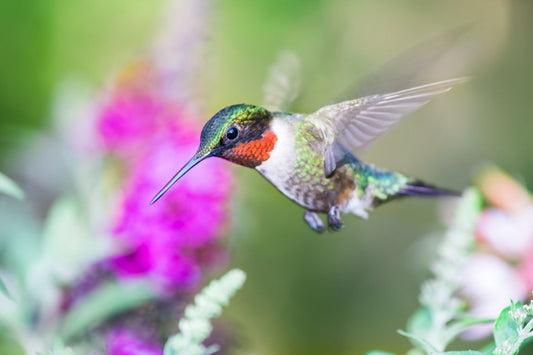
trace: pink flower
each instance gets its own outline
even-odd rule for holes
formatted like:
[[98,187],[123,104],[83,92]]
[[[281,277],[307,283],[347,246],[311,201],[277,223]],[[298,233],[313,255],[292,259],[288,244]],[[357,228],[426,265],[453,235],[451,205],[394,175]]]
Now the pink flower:
[[[219,251],[218,242],[224,228],[226,219],[225,210],[229,192],[230,178],[226,165],[218,159],[211,159],[194,168],[160,200],[154,205],[148,204],[155,194],[195,152],[199,144],[200,132],[185,113],[185,109],[176,104],[167,102],[159,92],[156,77],[150,77],[145,65],[142,71],[136,70],[128,72],[133,78],[122,76],[110,100],[104,105],[98,120],[98,130],[105,150],[124,161],[126,169],[120,205],[112,232],[119,245],[119,253],[109,260],[109,264],[118,277],[129,277],[146,276],[152,278],[163,290],[168,291],[195,286],[201,278],[202,270],[215,262]],[[135,76],[143,73],[143,79],[151,85],[144,88]]]
[[106,354],[111,355],[162,355],[163,351],[154,343],[145,342],[140,339],[138,334],[125,329],[118,329],[110,332],[107,336],[107,345]]
[[229,191],[230,179],[225,163],[216,159],[209,160],[194,168],[155,205],[148,205],[154,195],[197,150],[199,133],[186,128],[170,127],[164,132],[158,132],[145,141],[144,156],[138,159],[130,172],[123,193],[121,209],[112,232],[126,252],[110,260],[118,275],[123,277],[145,275],[151,276],[164,288],[188,287],[196,285],[201,275],[201,269],[215,261],[206,259],[205,255],[212,254],[206,250],[215,248],[225,224],[226,216],[225,209]]
[[[476,253],[469,258],[462,272],[462,292],[471,302],[469,313],[474,316],[481,318],[494,319],[498,316],[501,310],[509,305],[511,300],[522,300],[528,295],[528,289],[526,284],[518,271],[513,268],[512,266],[496,256],[484,253]],[[492,324],[475,325],[462,334],[465,339],[477,339],[490,335],[492,328]]]
[[525,285],[527,290],[529,291],[533,291],[533,250],[530,250],[529,254],[523,259],[517,270],[518,270],[519,274]]
[[[112,256],[97,262],[99,274],[88,273],[87,278],[65,292],[64,309],[70,308],[76,301],[106,280],[143,277],[151,279],[162,296],[150,303],[149,309],[155,314],[153,322],[144,310],[130,310],[112,320],[113,327],[122,326],[107,335],[108,353],[114,355],[139,354],[163,354],[156,342],[167,337],[171,327],[161,324],[160,314],[171,319],[173,326],[183,310],[181,303],[193,287],[197,286],[206,270],[224,257],[220,243],[225,234],[227,216],[226,209],[231,187],[228,165],[217,159],[209,159],[193,169],[155,204],[149,205],[152,198],[195,152],[199,143],[200,132],[198,122],[205,120],[190,113],[197,111],[189,105],[192,87],[185,87],[197,83],[194,67],[199,64],[198,57],[191,57],[191,46],[200,43],[197,32],[202,30],[208,4],[200,0],[174,3],[168,13],[168,23],[156,48],[143,59],[125,68],[115,79],[112,86],[97,112],[95,125],[100,145],[98,151],[114,158],[110,162],[119,163],[123,179],[120,183],[112,222],[109,227],[115,249]],[[200,23],[191,29],[175,19],[194,17]],[[141,317],[148,323],[129,322]]]
[[533,204],[513,213],[509,213],[496,209],[488,209],[483,212],[478,223],[477,234],[478,238],[489,246],[498,254],[507,259],[518,260],[533,252]]
[[164,73],[160,73],[151,63],[144,61],[131,66],[120,75],[108,100],[101,109],[97,124],[104,150],[125,162],[125,176],[115,223],[111,229],[119,250],[116,256],[109,259],[109,265],[119,277],[149,276],[166,292],[195,286],[199,282],[203,270],[219,259],[220,250],[218,243],[224,229],[226,218],[225,208],[229,196],[230,178],[227,165],[216,159],[206,161],[194,168],[160,200],[154,205],[148,204],[162,186],[193,156],[199,144],[200,131],[190,116],[188,106],[169,101],[165,97]]
[[[479,184],[485,198],[493,207],[486,209],[482,212],[477,224],[476,235],[479,251],[470,257],[462,274],[462,291],[471,304],[470,311],[472,315],[484,318],[496,318],[502,309],[509,305],[511,300],[515,301],[527,299],[531,294],[533,283],[533,205],[528,192],[513,179],[498,169],[489,169],[481,176]],[[475,339],[489,335],[492,325],[475,326],[464,334],[466,338]]]
[[114,150],[125,151],[130,150],[147,138],[155,131],[157,124],[162,118],[163,112],[163,108],[162,104],[153,98],[146,96],[137,96],[123,95],[114,98],[105,106],[100,114],[100,118],[98,122],[98,131],[106,148],[110,150]]
[[[496,318],[502,309],[509,305],[511,300],[515,301],[527,299],[531,294],[533,283],[533,204],[512,214],[496,209],[488,209],[483,211],[478,221],[476,236],[482,248],[480,252],[472,255],[462,273],[462,292],[471,303],[469,314],[482,318]],[[477,339],[490,335],[492,324],[474,326],[462,335],[468,339]]]
[[527,190],[514,179],[506,173],[495,167],[488,167],[480,173],[478,180],[478,185],[486,201],[492,206],[506,212],[513,213],[522,209],[531,203],[531,197]]

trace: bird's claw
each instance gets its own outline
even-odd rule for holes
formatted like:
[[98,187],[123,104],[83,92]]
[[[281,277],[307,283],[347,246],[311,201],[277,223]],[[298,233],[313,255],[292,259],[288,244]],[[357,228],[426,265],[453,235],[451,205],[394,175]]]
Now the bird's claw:
[[311,228],[312,229],[316,232],[321,233],[325,231],[325,227],[324,224],[318,214],[312,211],[307,210],[304,215],[304,219]]
[[343,226],[343,224],[340,213],[340,210],[338,206],[332,206],[329,211],[328,214],[328,228],[332,231],[336,231],[340,230]]

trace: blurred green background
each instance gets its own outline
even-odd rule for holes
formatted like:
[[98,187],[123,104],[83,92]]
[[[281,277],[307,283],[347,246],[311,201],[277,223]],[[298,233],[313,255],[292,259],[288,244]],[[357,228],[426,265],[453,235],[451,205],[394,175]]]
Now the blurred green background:
[[[262,88],[269,66],[282,48],[295,51],[301,58],[303,94],[293,109],[307,113],[331,101],[338,93],[406,49],[467,23],[473,26],[465,50],[466,71],[474,80],[418,111],[364,155],[363,159],[384,167],[399,170],[446,187],[461,189],[467,187],[478,166],[490,160],[530,184],[533,180],[532,145],[533,120],[530,113],[533,53],[533,3],[525,1],[483,1],[372,0],[330,1],[325,0],[271,1],[222,0],[214,2],[212,29],[208,44],[206,66],[198,79],[203,85],[205,112],[209,115],[225,105],[242,102],[261,104]],[[232,265],[248,272],[248,281],[223,318],[235,334],[237,354],[359,354],[374,348],[392,351],[406,351],[410,344],[396,333],[417,306],[418,285],[425,276],[425,262],[431,258],[431,250],[421,245],[422,236],[444,227],[437,200],[411,200],[392,203],[377,209],[366,222],[349,215],[344,218],[346,226],[340,233],[316,235],[302,221],[303,210],[284,198],[255,172],[235,167],[233,230],[228,241]],[[77,0],[26,1],[4,0],[0,4],[0,170],[9,172],[17,164],[18,154],[30,142],[34,132],[46,130],[50,124],[54,93],[63,80],[74,77],[96,90],[119,68],[146,52],[159,20],[162,0]]]

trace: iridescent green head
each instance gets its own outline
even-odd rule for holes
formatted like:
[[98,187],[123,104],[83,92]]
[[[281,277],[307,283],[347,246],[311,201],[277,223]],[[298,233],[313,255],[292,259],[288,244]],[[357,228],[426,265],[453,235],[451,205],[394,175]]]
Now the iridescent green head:
[[209,157],[220,157],[244,166],[255,167],[267,159],[275,144],[277,138],[269,128],[273,115],[267,110],[258,106],[243,104],[239,104],[226,107],[216,113],[205,125],[202,130],[200,145],[196,153],[192,158],[167,184],[156,196],[151,203],[156,201],[176,182],[188,171],[203,160]]
[[258,106],[243,104],[238,104],[225,107],[216,113],[204,126],[201,133],[201,141],[200,146],[196,155],[200,157],[211,152],[214,155],[220,154],[230,146],[235,146],[236,141],[249,141],[256,138],[262,134],[268,126],[272,116],[270,112],[263,108]]

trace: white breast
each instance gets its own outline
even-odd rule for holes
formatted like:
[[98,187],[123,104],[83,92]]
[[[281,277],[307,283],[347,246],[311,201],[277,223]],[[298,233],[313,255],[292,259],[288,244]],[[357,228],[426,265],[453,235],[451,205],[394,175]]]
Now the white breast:
[[286,182],[293,173],[294,172],[295,158],[295,140],[293,130],[291,126],[291,121],[283,118],[274,118],[271,124],[271,128],[277,139],[274,149],[270,153],[270,158],[257,167],[256,170],[263,175],[263,176],[284,193]]

